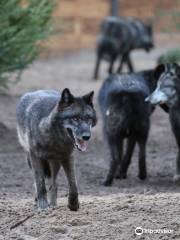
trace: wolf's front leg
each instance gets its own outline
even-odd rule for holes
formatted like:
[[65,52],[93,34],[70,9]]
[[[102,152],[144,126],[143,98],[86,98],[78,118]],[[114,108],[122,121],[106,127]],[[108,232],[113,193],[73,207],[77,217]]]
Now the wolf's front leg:
[[[178,154],[176,160],[176,173],[174,177],[174,181],[180,183],[180,150],[178,150]],[[180,146],[179,147],[180,149]]]
[[50,176],[47,176],[46,178],[47,194],[50,207],[55,207],[57,204],[57,186],[56,181],[57,175],[59,171],[61,165],[60,161],[53,159],[51,160],[53,161],[49,161],[50,171]]
[[52,177],[48,178],[46,178],[46,185],[48,190],[47,193],[49,204],[50,207],[54,207],[57,206],[57,188],[56,179]]
[[127,174],[128,168],[130,164],[132,156],[136,142],[135,138],[132,136],[127,139],[127,144],[125,156],[123,157],[122,162],[120,165],[120,167],[118,177],[119,179],[123,179],[127,178]]
[[36,157],[31,155],[31,161],[34,174],[35,179],[36,197],[36,203],[38,210],[46,210],[48,207],[47,197],[45,183],[45,178],[42,163],[41,159],[40,159]]
[[75,173],[74,164],[74,160],[71,156],[71,158],[67,159],[62,162],[63,167],[67,177],[69,186],[69,192],[68,207],[73,211],[77,211],[79,207],[78,193],[76,180]]
[[96,79],[100,76],[98,75],[99,73],[99,69],[101,60],[101,56],[99,53],[97,56],[96,64],[94,72],[94,78],[93,76],[94,80],[98,80]]
[[179,118],[179,114],[175,115],[175,116],[170,114],[170,116],[173,132],[175,136],[176,141],[178,149],[178,151],[176,159],[176,172],[173,178],[173,179],[176,183],[180,184],[180,137],[179,139],[180,133],[180,129]]

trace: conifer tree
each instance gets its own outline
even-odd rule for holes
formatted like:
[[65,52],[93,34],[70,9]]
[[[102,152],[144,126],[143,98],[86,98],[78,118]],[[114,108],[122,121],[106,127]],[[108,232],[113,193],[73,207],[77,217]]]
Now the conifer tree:
[[49,33],[50,33],[51,19],[52,12],[54,8],[54,1],[52,0],[0,0],[0,89],[8,87],[10,74],[15,71],[20,72],[30,64],[37,56],[39,52],[39,44],[41,40],[46,39]]

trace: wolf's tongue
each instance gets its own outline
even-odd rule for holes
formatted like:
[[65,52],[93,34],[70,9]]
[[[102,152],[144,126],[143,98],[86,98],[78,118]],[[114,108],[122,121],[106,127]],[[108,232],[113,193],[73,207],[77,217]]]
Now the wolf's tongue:
[[79,140],[78,138],[77,142],[79,150],[83,151],[82,152],[86,151],[87,147],[87,141]]

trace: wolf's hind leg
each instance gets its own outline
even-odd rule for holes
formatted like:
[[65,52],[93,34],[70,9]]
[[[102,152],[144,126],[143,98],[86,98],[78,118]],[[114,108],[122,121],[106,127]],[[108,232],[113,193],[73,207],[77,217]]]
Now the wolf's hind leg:
[[69,194],[68,205],[69,209],[73,211],[77,211],[79,207],[78,193],[76,180],[75,173],[74,164],[74,160],[72,157],[69,159],[64,159],[64,161],[62,162],[64,170],[68,180],[69,188]]
[[107,176],[106,179],[103,184],[105,185],[103,186],[108,186],[112,185],[113,180],[115,176],[119,165],[121,161],[120,157],[122,156],[123,146],[123,139],[121,139],[117,142],[118,141],[111,141],[109,138],[109,144],[111,152],[111,158],[113,159],[111,159],[109,171]]
[[36,203],[38,210],[46,210],[48,207],[47,197],[45,183],[45,179],[43,167],[41,159],[40,159],[36,157],[31,155],[31,161],[32,167],[34,174],[35,179],[36,197]]
[[124,55],[121,56],[120,54],[120,61],[117,71],[117,73],[121,73],[122,72],[123,66],[125,59]]
[[127,178],[127,174],[128,168],[130,164],[132,156],[136,142],[135,137],[129,137],[127,140],[127,146],[125,156],[123,158],[122,162],[120,166],[118,178],[120,179],[124,179]]
[[139,172],[138,177],[142,180],[146,179],[147,175],[146,164],[146,143],[147,139],[143,139],[140,141],[138,141],[139,147]]
[[46,179],[47,192],[48,200],[50,207],[55,207],[57,204],[57,185],[56,181],[57,175],[59,171],[60,167],[60,161],[51,160],[53,161],[49,162],[50,170],[50,176],[47,176]]

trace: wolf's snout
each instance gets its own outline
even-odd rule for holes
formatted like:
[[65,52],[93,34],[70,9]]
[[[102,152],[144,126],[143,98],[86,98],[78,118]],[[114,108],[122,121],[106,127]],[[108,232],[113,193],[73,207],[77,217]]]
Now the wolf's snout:
[[88,141],[90,138],[91,137],[90,134],[85,134],[87,135],[83,135],[82,138],[84,141]]
[[148,102],[152,104],[153,105],[155,105],[159,103],[159,99],[154,95],[153,94],[151,95],[146,98],[145,97],[145,102]]
[[167,96],[164,92],[157,90],[155,90],[152,94],[145,99],[146,102],[149,102],[153,105],[161,104],[164,103],[168,101],[168,97]]
[[149,96],[145,98],[145,102],[150,102],[150,96]]

